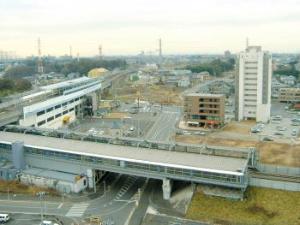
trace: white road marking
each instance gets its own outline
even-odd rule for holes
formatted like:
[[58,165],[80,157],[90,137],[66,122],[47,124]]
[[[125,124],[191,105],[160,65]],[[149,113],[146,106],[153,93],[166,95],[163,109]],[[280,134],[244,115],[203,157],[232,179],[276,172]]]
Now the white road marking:
[[89,205],[89,203],[77,203],[79,204],[74,204],[71,208],[66,215],[68,217],[81,217],[84,213],[88,207]]

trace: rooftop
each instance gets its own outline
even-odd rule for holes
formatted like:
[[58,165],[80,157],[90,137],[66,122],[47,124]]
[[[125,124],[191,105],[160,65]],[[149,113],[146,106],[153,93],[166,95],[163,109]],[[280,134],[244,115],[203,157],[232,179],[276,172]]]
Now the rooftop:
[[52,90],[56,89],[63,88],[74,85],[79,83],[80,84],[82,82],[90,80],[92,78],[89,78],[84,76],[79,78],[74,79],[61,82],[45,86],[42,86],[41,89],[46,90]]
[[221,94],[217,94],[203,93],[189,93],[184,96],[190,96],[205,97],[212,97],[216,98],[223,97],[225,96]]
[[63,180],[64,181],[73,182],[71,183],[75,182],[75,178],[79,175],[67,173],[55,171],[42,169],[38,168],[30,168],[22,171],[23,174],[26,174],[34,176],[43,177],[51,179]]
[[95,84],[94,86],[86,88],[87,89],[82,90],[66,95],[59,96],[54,98],[51,98],[45,101],[36,103],[32,105],[24,107],[23,112],[24,110],[24,114],[29,113],[35,112],[46,109],[47,108],[53,107],[58,104],[62,104],[63,103],[71,100],[85,95],[101,88],[101,84]]
[[187,169],[219,173],[238,175],[242,175],[241,171],[245,171],[247,165],[247,161],[246,159],[217,156],[188,153],[166,151],[153,149],[139,148],[127,146],[115,145],[108,144],[57,138],[17,133],[4,132],[0,132],[0,143],[12,143],[18,141],[23,141],[25,146],[37,147],[43,149],[77,154],[110,159],[141,163]]

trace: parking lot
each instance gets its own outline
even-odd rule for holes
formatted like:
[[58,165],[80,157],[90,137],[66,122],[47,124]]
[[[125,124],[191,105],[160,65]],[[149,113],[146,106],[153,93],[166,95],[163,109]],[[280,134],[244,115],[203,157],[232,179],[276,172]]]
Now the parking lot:
[[[264,137],[275,138],[281,138],[294,139],[298,138],[299,134],[300,122],[300,116],[297,112],[293,111],[289,111],[286,107],[286,104],[278,103],[274,103],[276,104],[272,104],[271,117],[271,121],[267,124],[259,125],[259,124],[251,128],[254,131],[252,135],[259,135]],[[256,128],[258,128],[257,132],[255,132]]]

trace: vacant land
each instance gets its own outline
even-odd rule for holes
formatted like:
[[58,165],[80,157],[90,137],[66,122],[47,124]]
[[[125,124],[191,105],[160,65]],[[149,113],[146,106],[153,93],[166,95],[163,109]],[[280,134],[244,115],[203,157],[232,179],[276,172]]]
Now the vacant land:
[[239,122],[231,122],[226,125],[223,129],[223,131],[232,132],[242,134],[249,134],[251,127],[252,127],[256,124],[255,121],[243,121]]
[[0,180],[0,193],[20,194],[23,194],[35,196],[37,193],[41,191],[46,192],[50,195],[54,196],[58,196],[59,195],[56,191],[52,189],[42,188],[35,186],[31,186],[25,185],[17,181],[6,181]]
[[296,167],[300,167],[300,145],[293,145],[284,143],[268,142],[263,142],[248,140],[249,141],[244,140],[232,139],[218,138],[207,136],[207,137],[192,135],[177,135],[175,138],[176,141],[181,142],[195,144],[204,144],[220,146],[237,147],[256,147],[259,152],[260,160],[262,163],[286,166]]
[[300,192],[292,192],[263,188],[258,188],[250,187],[246,194],[246,199],[243,201],[234,201],[223,198],[205,196],[199,188],[195,194],[187,213],[187,218],[196,220],[207,221],[215,224],[230,225],[234,224],[243,225],[300,225]]
[[300,167],[300,145],[293,145],[289,144],[279,143],[271,142],[273,143],[259,142],[256,147],[259,151],[260,155],[260,160],[265,163],[272,164],[273,164],[296,167]]
[[139,98],[144,101],[148,101],[152,103],[164,104],[169,105],[182,105],[182,100],[180,94],[182,90],[178,88],[166,86],[164,85],[132,85],[128,84],[129,86],[124,85],[122,89],[120,89],[116,90],[115,97],[117,100],[128,101],[133,101]]

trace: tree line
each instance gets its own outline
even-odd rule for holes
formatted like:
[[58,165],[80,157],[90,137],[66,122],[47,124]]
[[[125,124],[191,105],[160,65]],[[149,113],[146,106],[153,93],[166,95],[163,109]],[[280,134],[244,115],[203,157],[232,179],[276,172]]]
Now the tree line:
[[21,78],[0,78],[0,97],[3,97],[14,93],[26,91],[31,89],[32,85],[31,84],[28,80]]
[[[66,75],[74,72],[82,74],[87,74],[90,70],[94,68],[103,67],[110,70],[117,68],[125,68],[127,64],[125,60],[118,59],[110,60],[84,59],[80,59],[80,61],[75,60],[67,61],[62,61],[50,59],[43,59],[44,73],[48,73],[52,72],[59,73]],[[14,66],[5,71],[4,77],[9,78],[19,78],[27,76],[31,76],[37,73],[37,61],[34,59],[28,59],[23,61],[21,65]]]
[[298,80],[300,77],[300,71],[297,71],[295,65],[296,64],[297,64],[296,60],[295,62],[291,62],[287,65],[279,65],[275,71],[274,72],[275,76],[276,74],[279,75],[293,76],[296,77]]
[[233,58],[231,58],[227,60],[216,59],[212,61],[207,63],[203,63],[195,65],[190,65],[186,66],[186,69],[190,70],[194,73],[198,73],[206,71],[215,76],[219,76],[224,72],[229,71],[234,69],[235,61]]

